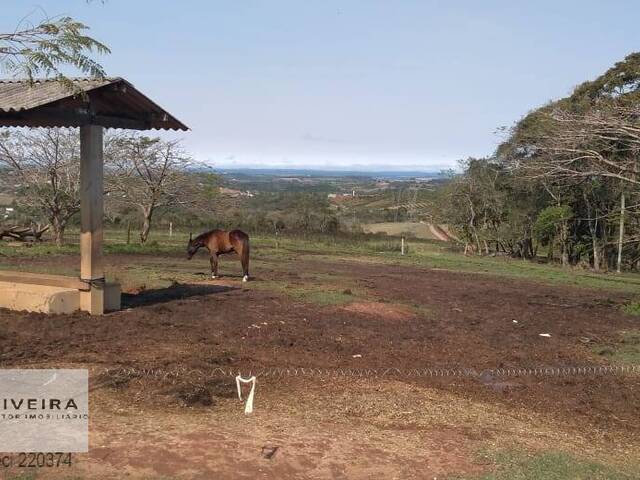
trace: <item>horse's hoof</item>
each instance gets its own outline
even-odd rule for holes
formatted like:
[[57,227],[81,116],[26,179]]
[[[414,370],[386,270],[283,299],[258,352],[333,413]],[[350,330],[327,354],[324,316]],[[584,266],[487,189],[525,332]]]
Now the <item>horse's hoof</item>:
[[213,275],[212,274],[211,279],[216,279],[219,277],[215,275]]
[[245,282],[248,282],[249,278],[248,275],[244,275],[246,276],[243,276],[243,280],[241,281]]

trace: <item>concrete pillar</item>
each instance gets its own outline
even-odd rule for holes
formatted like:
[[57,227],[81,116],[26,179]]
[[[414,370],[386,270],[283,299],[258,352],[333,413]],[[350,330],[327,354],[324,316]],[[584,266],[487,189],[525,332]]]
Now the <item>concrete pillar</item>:
[[95,125],[88,125],[80,127],[80,148],[81,152],[80,189],[81,227],[80,245],[81,263],[81,272],[80,276],[83,281],[92,283],[89,291],[82,291],[80,295],[80,308],[94,315],[100,315],[104,313],[104,271],[102,254],[103,232],[103,127]]

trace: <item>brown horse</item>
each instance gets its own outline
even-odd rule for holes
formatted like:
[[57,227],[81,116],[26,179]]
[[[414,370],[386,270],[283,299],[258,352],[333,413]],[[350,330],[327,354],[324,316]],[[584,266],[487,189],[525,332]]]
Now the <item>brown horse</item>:
[[240,258],[243,271],[243,281],[246,282],[249,278],[249,236],[241,230],[234,230],[230,231],[220,230],[212,230],[199,235],[194,239],[190,236],[187,251],[187,256],[190,260],[198,250],[203,247],[207,248],[210,254],[210,258],[212,277],[214,279],[218,277],[218,255],[227,253],[236,252]]

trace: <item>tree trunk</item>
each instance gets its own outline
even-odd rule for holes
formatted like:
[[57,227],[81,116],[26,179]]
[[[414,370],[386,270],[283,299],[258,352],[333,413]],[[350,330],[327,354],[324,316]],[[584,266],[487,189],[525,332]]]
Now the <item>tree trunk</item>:
[[533,242],[531,238],[527,236],[523,239],[523,243],[524,253],[523,259],[533,259],[534,255]]
[[606,217],[600,222],[600,227],[602,240],[601,257],[600,259],[601,263],[600,270],[604,272],[608,271],[608,250],[607,245],[609,236],[608,235],[608,227]]
[[620,206],[620,213],[619,236],[618,242],[617,263],[617,267],[616,269],[617,273],[621,273],[622,257],[623,242],[624,234],[624,228],[625,206],[625,196],[624,191],[621,195]]
[[[592,240],[593,258],[593,267],[595,272],[600,272],[600,254],[598,240],[598,220],[596,216],[595,220],[589,219],[588,223],[590,234]],[[591,217],[591,213],[589,210],[589,214]]]
[[591,204],[588,196],[586,192],[583,192],[583,197],[585,201],[587,208],[588,217],[589,217],[587,221],[590,234],[592,240],[593,258],[593,267],[595,272],[600,272],[600,259],[598,241],[598,211],[596,208],[595,215],[595,219],[593,216],[594,212],[592,210]]
[[476,215],[473,203],[469,197],[466,198],[469,204],[470,210],[470,217],[468,221],[470,231],[475,241],[476,247],[476,254],[481,256],[482,250],[480,241],[475,225],[475,221]]
[[65,241],[64,240],[64,235],[66,226],[66,222],[62,220],[56,216],[52,218],[50,222],[52,227],[56,246],[60,247],[64,245]]
[[55,238],[56,244],[59,248],[60,247],[64,245],[64,235],[65,229],[64,227],[60,227],[55,233]]
[[599,247],[597,241],[597,237],[592,232],[592,237],[593,259],[593,267],[595,272],[599,272],[600,270],[600,261],[599,250],[598,252]]
[[476,247],[476,251],[477,255],[481,255],[482,253],[482,251],[479,237],[475,228],[474,226],[473,228],[473,234],[475,239]]
[[561,226],[561,258],[562,266],[566,268],[569,264],[568,240],[568,222],[564,219]]
[[140,234],[140,240],[143,245],[148,239],[151,227],[151,222],[153,214],[153,206],[148,208],[143,208],[143,222]]

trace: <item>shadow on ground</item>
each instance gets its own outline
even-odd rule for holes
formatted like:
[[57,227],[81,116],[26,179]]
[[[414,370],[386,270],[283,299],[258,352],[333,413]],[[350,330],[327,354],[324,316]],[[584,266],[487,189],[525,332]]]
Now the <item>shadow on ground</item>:
[[169,287],[163,288],[145,290],[135,293],[122,293],[122,308],[134,308],[164,303],[170,301],[192,297],[228,292],[237,289],[237,287],[233,287],[218,285],[202,285],[180,284],[174,284]]

